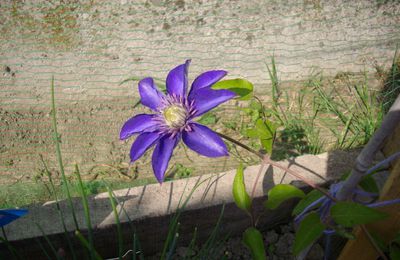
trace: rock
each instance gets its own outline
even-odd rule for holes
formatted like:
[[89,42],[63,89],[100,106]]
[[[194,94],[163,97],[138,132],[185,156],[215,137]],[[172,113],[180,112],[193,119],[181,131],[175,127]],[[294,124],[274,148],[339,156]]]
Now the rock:
[[312,247],[306,258],[308,260],[319,260],[324,258],[324,251],[322,247],[322,246],[317,243],[312,246]]
[[273,244],[277,242],[279,238],[279,235],[275,232],[277,231],[272,230],[271,231],[267,231],[265,238],[266,245]]
[[281,232],[282,234],[290,232],[293,232],[294,231],[292,225],[290,224],[286,224],[288,225],[283,225],[279,228],[281,228]]
[[243,251],[248,249],[242,244],[242,240],[239,236],[239,238],[232,238],[230,241],[230,250],[234,256],[238,256],[242,255]]
[[285,233],[280,237],[278,241],[275,245],[276,246],[276,250],[275,253],[279,256],[284,256],[291,255],[292,247],[293,242],[294,244],[294,238],[295,238],[294,234],[290,233]]
[[269,258],[269,259],[274,260],[280,260],[280,258],[276,255],[271,255]]
[[178,247],[176,250],[176,255],[181,258],[194,256],[196,253],[193,249],[186,247]]

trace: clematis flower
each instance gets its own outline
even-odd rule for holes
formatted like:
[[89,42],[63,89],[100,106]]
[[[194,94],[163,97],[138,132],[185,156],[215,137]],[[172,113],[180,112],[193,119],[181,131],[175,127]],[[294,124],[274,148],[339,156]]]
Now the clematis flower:
[[163,182],[166,170],[174,149],[182,138],[187,147],[201,155],[209,157],[228,156],[227,148],[220,136],[207,127],[193,121],[197,117],[202,115],[222,103],[235,97],[235,93],[228,90],[214,90],[210,87],[225,76],[228,72],[221,70],[208,71],[201,74],[193,81],[190,91],[188,93],[188,70],[190,59],[183,64],[179,65],[170,71],[166,79],[166,95],[159,91],[152,78],[145,78],[140,81],[138,86],[142,104],[154,111],[154,114],[140,114],[133,117],[126,122],[123,126],[120,133],[120,139],[124,140],[136,134],[139,134],[133,144],[130,151],[131,162],[135,161],[139,158],[150,148],[155,145],[152,157],[152,166],[155,176],[160,184]]
[[24,209],[0,209],[0,227],[2,227],[23,216],[27,214],[28,210]]

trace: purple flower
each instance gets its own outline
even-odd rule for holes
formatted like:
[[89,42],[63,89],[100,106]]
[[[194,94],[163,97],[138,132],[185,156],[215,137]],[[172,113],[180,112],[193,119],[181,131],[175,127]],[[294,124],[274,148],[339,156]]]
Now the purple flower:
[[166,79],[166,84],[167,94],[165,95],[158,90],[152,78],[145,78],[140,81],[138,85],[142,104],[148,107],[156,113],[152,114],[140,114],[133,117],[126,122],[123,126],[120,133],[120,139],[123,140],[128,138],[135,134],[139,134],[131,148],[130,154],[131,162],[135,161],[139,158],[151,147],[156,145],[152,157],[152,164],[153,170],[158,182],[162,183],[167,168],[174,149],[179,142],[181,138],[188,147],[201,155],[212,157],[228,156],[227,147],[218,135],[207,127],[193,121],[194,118],[200,116],[222,103],[233,98],[236,94],[228,90],[212,90],[211,86],[225,76],[228,72],[221,70],[208,71],[198,76],[193,82],[188,94],[188,70],[190,59],[185,62],[170,71]]
[[2,227],[19,218],[27,214],[28,210],[24,209],[0,209],[0,227]]

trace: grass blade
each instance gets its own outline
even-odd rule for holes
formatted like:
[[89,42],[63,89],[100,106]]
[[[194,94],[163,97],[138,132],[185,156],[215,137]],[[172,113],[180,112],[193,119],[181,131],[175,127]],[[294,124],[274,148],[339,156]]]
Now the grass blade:
[[[79,230],[76,230],[75,233],[75,235],[79,240],[84,247],[90,251],[92,249],[89,243],[81,233]],[[96,260],[102,260],[102,258],[94,248],[92,252],[91,252]]]
[[[45,233],[41,227],[38,223],[35,223],[38,228],[42,234],[42,235],[46,241],[55,257],[57,258],[55,259],[61,259],[57,253],[56,249],[54,247],[48,237]],[[42,247],[42,249],[49,259],[53,259],[49,257],[46,250]]]
[[84,211],[85,219],[87,225],[89,241],[89,251],[91,259],[94,259],[94,255],[95,248],[94,250],[93,234],[91,222],[90,213],[87,197],[83,184],[80,174],[79,169],[77,165],[75,165],[75,172],[78,179],[79,187],[80,192],[82,197],[82,203]]
[[[0,237],[0,242],[6,243],[5,244],[13,256],[14,259],[24,259],[19,253],[10,243],[8,240],[3,227],[0,228],[2,228],[3,236],[4,237]],[[2,259],[1,257],[0,259]]]
[[[114,197],[110,188],[107,185],[108,196],[109,194],[110,203],[112,207],[115,219],[117,225],[118,241],[118,246],[119,258],[120,260],[122,259],[123,251],[123,239],[121,227],[120,222],[119,215],[117,211],[115,202]],[[135,256],[135,251],[133,251],[134,253]]]
[[77,230],[79,229],[79,228],[75,212],[73,205],[72,200],[68,186],[68,182],[65,174],[60,145],[60,138],[57,129],[56,107],[55,102],[54,78],[54,76],[53,75],[51,85],[51,98],[52,118],[53,134],[53,138],[55,142],[56,148],[56,154],[62,178],[62,180],[65,185],[69,204],[72,214],[74,223]]
[[60,206],[58,198],[53,180],[50,172],[44,160],[42,155],[39,155],[47,176],[49,178],[51,190],[52,190],[52,193],[56,202],[56,208],[58,213],[63,227],[64,233],[64,235],[68,244],[70,251],[74,260],[77,259],[75,253],[71,240],[68,233],[64,219],[64,216]]

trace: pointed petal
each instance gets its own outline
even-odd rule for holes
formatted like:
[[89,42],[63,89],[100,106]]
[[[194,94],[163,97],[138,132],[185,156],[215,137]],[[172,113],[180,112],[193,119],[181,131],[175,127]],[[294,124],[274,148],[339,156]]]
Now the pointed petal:
[[131,162],[135,161],[141,157],[156,141],[160,139],[161,135],[157,132],[146,132],[148,133],[143,133],[138,136],[132,145],[130,153]]
[[183,131],[182,136],[183,141],[189,148],[198,153],[205,156],[212,157],[228,156],[228,151],[226,146],[222,139],[214,132],[207,127],[197,123],[193,123],[189,125],[192,129],[192,131]]
[[174,149],[178,142],[180,138],[179,136],[171,137],[171,135],[166,135],[160,139],[154,150],[152,158],[152,165],[155,176],[160,184],[164,181],[164,176]]
[[3,209],[5,210],[0,210],[0,227],[2,227],[6,225],[24,215],[27,214],[28,210],[24,209]]
[[158,90],[152,78],[145,78],[140,81],[138,85],[139,91],[141,98],[141,103],[146,106],[152,109],[153,110],[157,111],[160,106],[162,105],[162,101],[164,97],[164,94]]
[[195,94],[196,91],[203,88],[208,87],[210,87],[224,77],[227,73],[226,71],[220,70],[215,70],[211,71],[208,71],[200,75],[193,81],[191,89],[189,95],[189,97]]
[[178,66],[171,70],[168,75],[166,80],[166,84],[167,92],[171,95],[182,96],[183,98],[186,94],[188,83],[188,68],[191,60],[187,60],[185,63]]
[[128,138],[136,133],[142,132],[145,131],[152,131],[156,130],[157,126],[157,123],[153,119],[155,115],[149,114],[140,114],[131,118],[127,121],[124,124],[121,130],[120,135],[120,140],[123,140]]
[[190,103],[193,99],[194,101],[194,106],[196,111],[193,117],[199,116],[207,112],[213,108],[235,97],[237,95],[233,92],[228,90],[215,90],[208,88],[203,88],[201,89],[196,91],[193,96],[189,99]]

